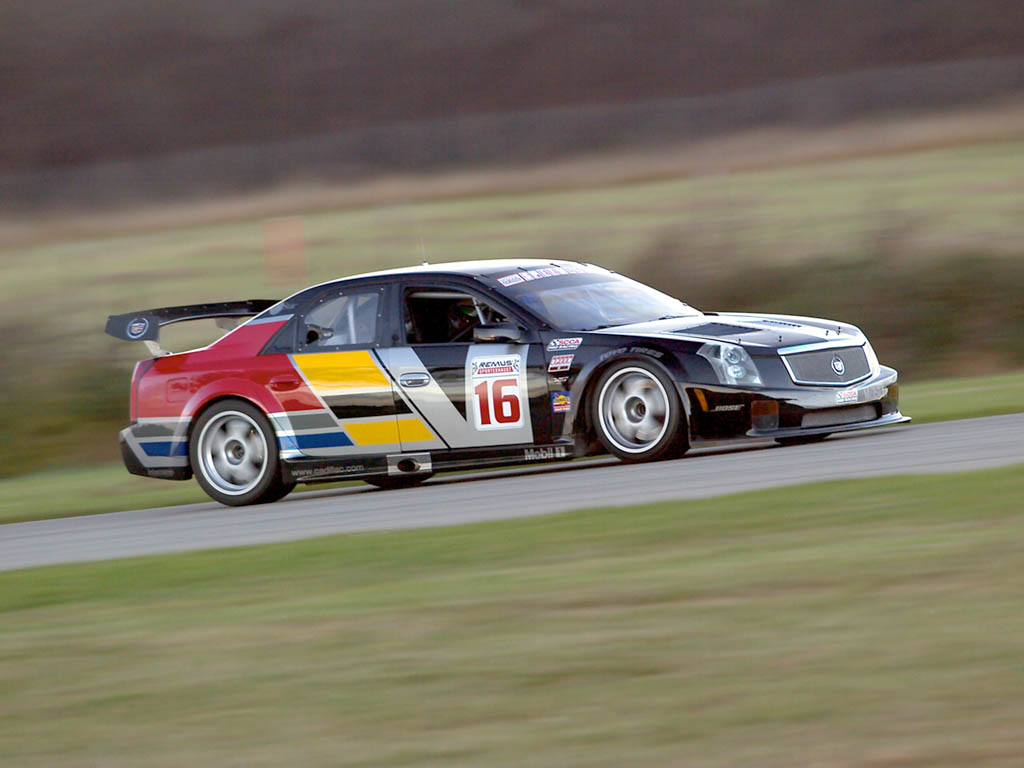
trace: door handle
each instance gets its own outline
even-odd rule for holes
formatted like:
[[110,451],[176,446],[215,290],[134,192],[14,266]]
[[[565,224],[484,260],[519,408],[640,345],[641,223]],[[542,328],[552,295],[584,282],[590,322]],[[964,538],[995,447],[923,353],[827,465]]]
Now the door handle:
[[430,381],[430,375],[424,372],[417,372],[415,373],[406,373],[401,375],[400,380],[400,384],[404,387],[410,388],[426,386]]
[[269,385],[272,390],[281,392],[282,391],[288,391],[296,389],[301,385],[301,381],[297,378],[289,376],[279,376],[270,380]]

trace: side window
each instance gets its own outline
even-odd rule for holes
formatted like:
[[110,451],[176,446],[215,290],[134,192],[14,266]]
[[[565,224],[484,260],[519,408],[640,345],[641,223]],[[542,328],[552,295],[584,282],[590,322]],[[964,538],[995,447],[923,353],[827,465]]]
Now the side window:
[[406,289],[403,296],[403,315],[407,344],[432,344],[469,342],[473,341],[473,329],[479,325],[507,322],[505,315],[480,299],[470,294],[452,290],[417,287]]
[[343,295],[326,296],[306,313],[300,329],[300,346],[306,350],[323,349],[353,345],[371,345],[377,340],[378,311],[380,304],[380,293],[376,290],[357,293],[347,293]]

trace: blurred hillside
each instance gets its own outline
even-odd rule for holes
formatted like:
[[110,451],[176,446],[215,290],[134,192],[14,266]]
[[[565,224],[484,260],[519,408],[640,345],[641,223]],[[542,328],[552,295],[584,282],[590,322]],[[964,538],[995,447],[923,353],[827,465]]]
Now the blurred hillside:
[[[859,323],[906,380],[1017,369],[1024,363],[1024,18],[1018,1],[748,0],[735,1],[487,0],[458,3],[399,0],[360,2],[233,0],[37,2],[0,5],[0,334],[8,343],[0,377],[0,432],[20,437],[0,448],[0,478],[45,467],[117,459],[116,430],[125,424],[131,366],[144,351],[102,335],[106,315],[149,307],[287,294],[310,283],[371,269],[471,258],[573,258],[601,263],[662,287],[701,308],[805,313]],[[285,279],[268,266],[273,250],[268,220],[290,213],[300,257]],[[167,344],[179,349],[210,340],[184,336]]]
[[158,2],[39,0],[0,8],[0,190],[9,205],[84,203],[243,189],[299,178],[345,178],[381,170],[421,170],[454,165],[545,160],[568,153],[713,135],[767,124],[847,120],[881,111],[945,108],[999,99],[1024,93],[1024,14],[1013,0],[915,0],[746,0],[739,2],[648,0],[481,0],[472,3],[390,0],[333,3],[322,0],[298,0],[284,5],[255,0]]

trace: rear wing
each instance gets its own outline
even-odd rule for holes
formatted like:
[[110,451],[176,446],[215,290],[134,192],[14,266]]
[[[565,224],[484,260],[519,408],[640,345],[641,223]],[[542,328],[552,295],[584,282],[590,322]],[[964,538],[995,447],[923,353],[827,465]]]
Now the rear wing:
[[[211,303],[150,309],[119,315],[108,316],[105,332],[115,338],[128,341],[143,341],[151,353],[157,356],[169,353],[159,347],[159,330],[163,326],[179,322],[211,318],[241,318],[256,315],[274,305],[278,300],[252,299],[242,301]],[[223,323],[218,320],[218,326],[227,329],[234,327],[238,323]]]

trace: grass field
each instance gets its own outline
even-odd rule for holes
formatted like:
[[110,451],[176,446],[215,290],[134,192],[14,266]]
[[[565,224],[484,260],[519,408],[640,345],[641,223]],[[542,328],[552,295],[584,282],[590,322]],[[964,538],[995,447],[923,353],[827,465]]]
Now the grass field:
[[[28,474],[0,480],[0,523],[209,501],[194,482],[166,482],[129,475],[120,463]],[[901,386],[901,408],[918,423],[1021,412],[1021,394],[1024,390],[1024,372],[986,377],[941,380]]]
[[0,764],[21,766],[338,765],[502,765],[1017,766],[1024,749],[1024,507],[1024,466],[969,474],[838,482],[701,501],[604,510],[456,528],[334,537],[302,543],[0,573]]

